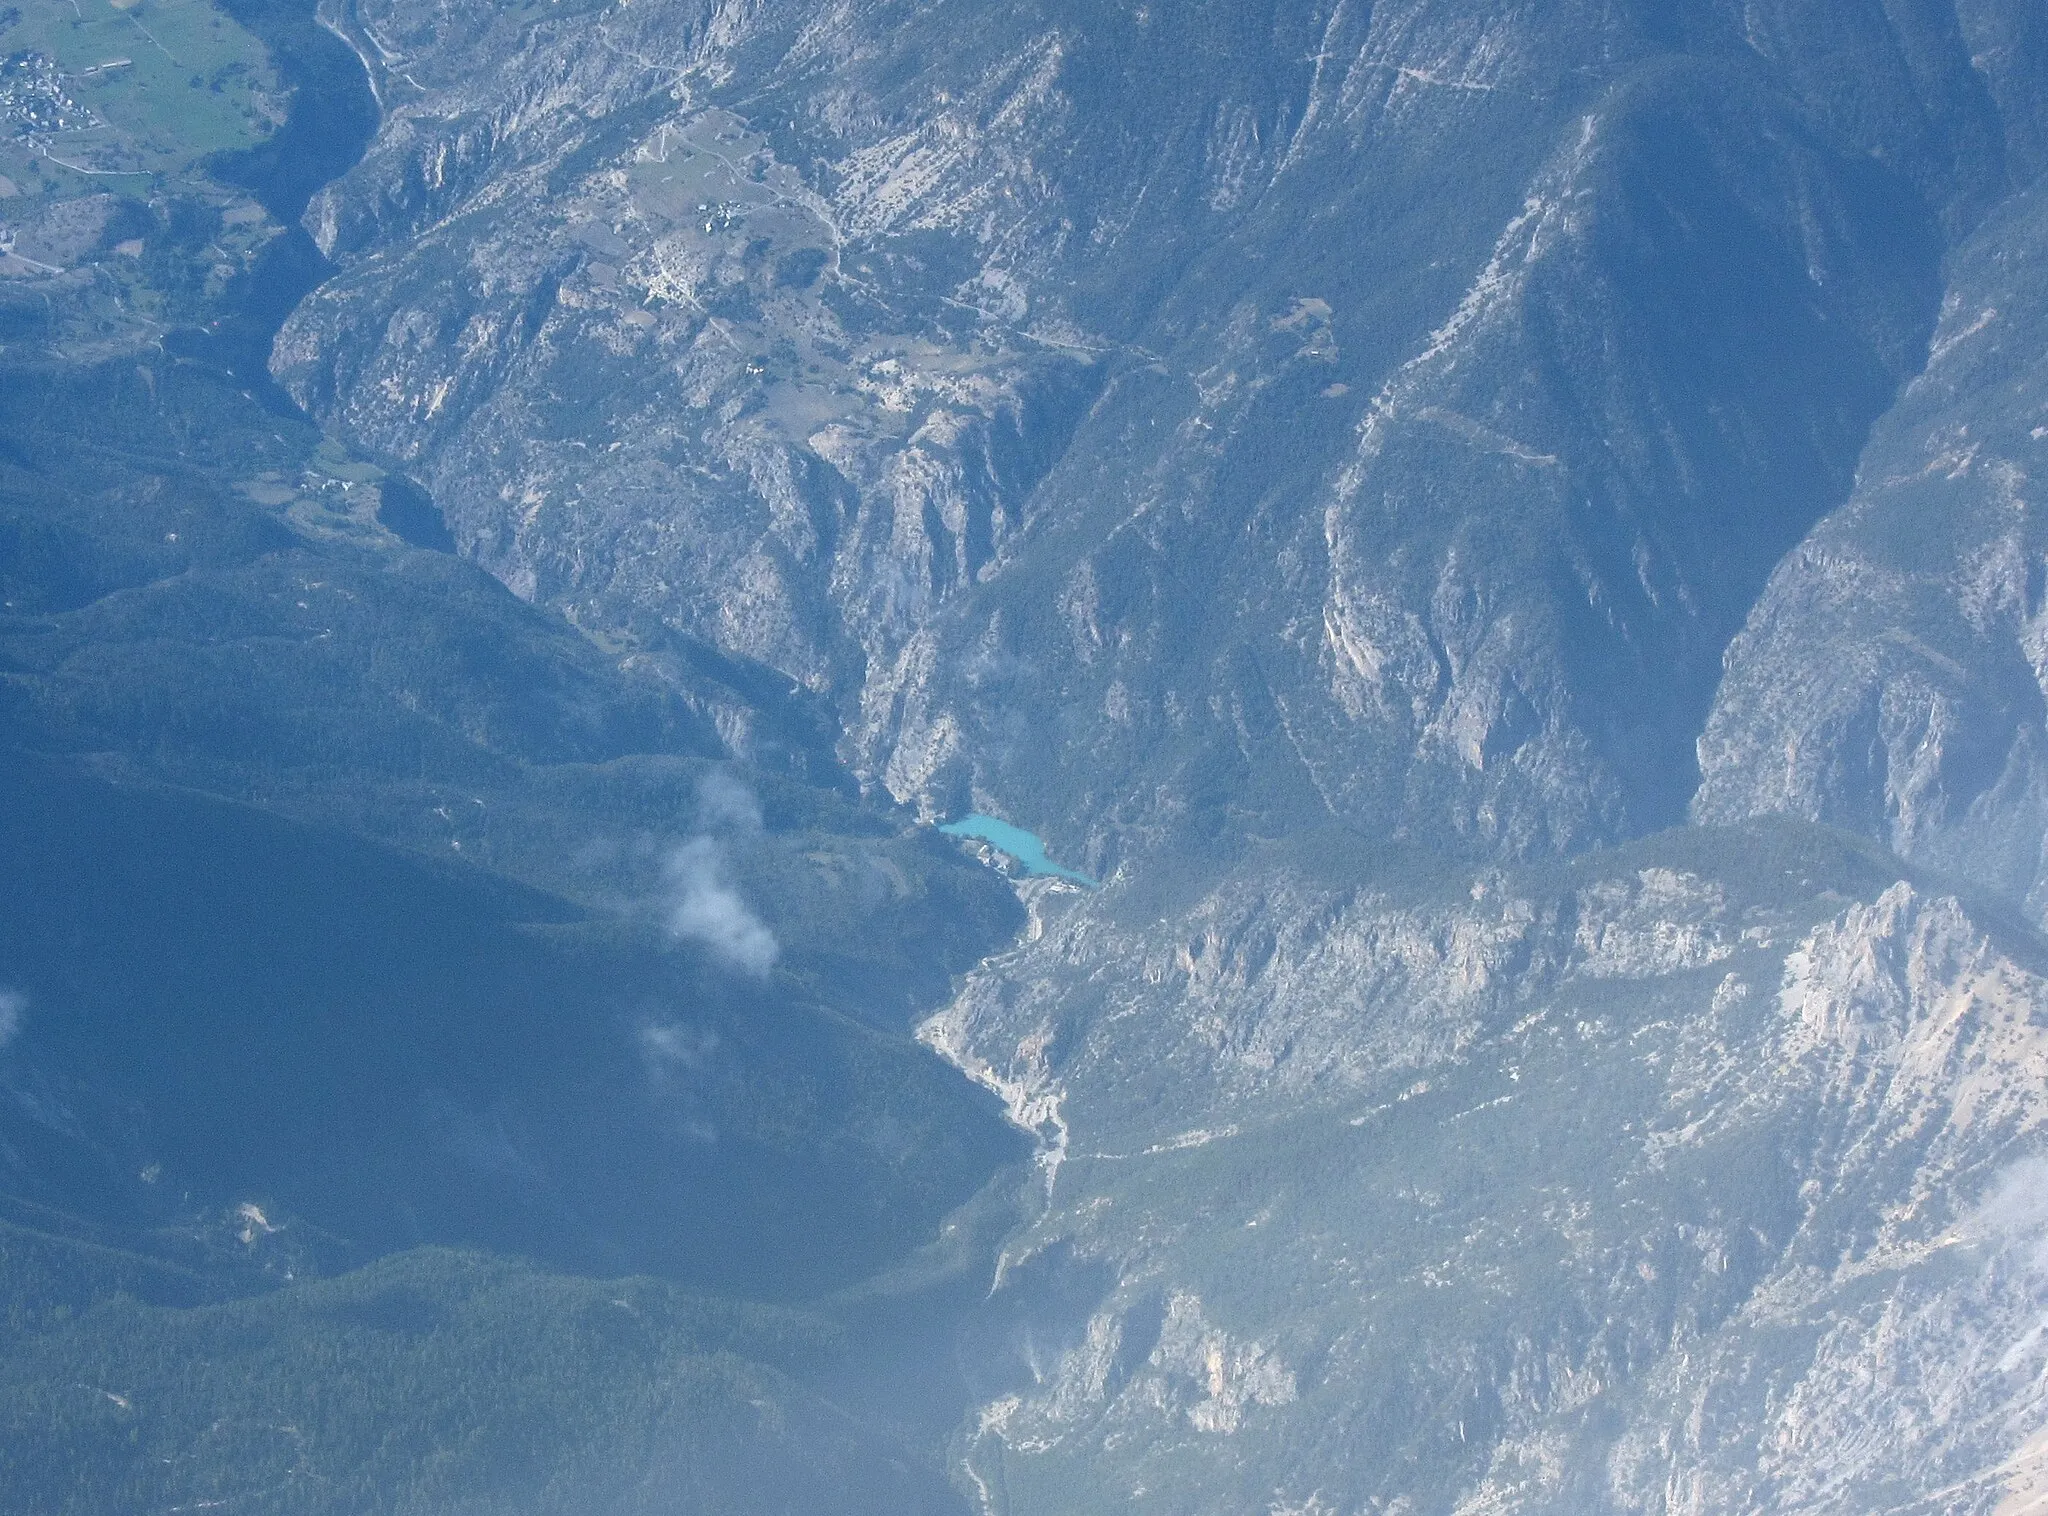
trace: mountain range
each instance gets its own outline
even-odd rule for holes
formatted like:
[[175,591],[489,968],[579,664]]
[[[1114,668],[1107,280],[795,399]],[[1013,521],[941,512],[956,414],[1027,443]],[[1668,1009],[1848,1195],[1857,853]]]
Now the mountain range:
[[[27,1511],[951,1511],[979,1516],[2029,1512],[2048,1499],[2048,558],[2030,473],[2048,437],[2048,18],[2017,0],[1141,0],[550,0],[148,0],[99,15],[26,0],[0,30],[0,225],[0,1506]],[[1029,831],[1063,870],[936,828],[971,813]],[[102,60],[130,25],[191,64]]]

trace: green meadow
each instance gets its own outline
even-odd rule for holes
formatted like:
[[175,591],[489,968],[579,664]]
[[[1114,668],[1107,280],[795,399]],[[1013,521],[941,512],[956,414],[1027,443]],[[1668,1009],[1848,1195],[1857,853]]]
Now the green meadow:
[[55,61],[60,89],[69,100],[92,114],[93,123],[46,133],[8,134],[0,144],[0,168],[19,190],[34,191],[42,179],[74,186],[79,179],[105,180],[103,187],[133,189],[142,174],[177,173],[209,154],[251,146],[268,135],[282,115],[282,90],[262,44],[208,0],[9,0],[0,11],[0,51],[10,57],[39,53]]

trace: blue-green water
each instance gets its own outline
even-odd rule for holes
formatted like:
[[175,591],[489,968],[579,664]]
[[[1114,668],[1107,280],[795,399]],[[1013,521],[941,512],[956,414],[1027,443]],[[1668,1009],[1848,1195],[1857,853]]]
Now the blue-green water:
[[939,830],[947,835],[968,837],[987,842],[1016,860],[1028,874],[1059,877],[1091,888],[1099,888],[1099,882],[1086,875],[1057,864],[1049,858],[1043,842],[1037,835],[998,818],[979,813],[973,813],[959,820],[940,825]]

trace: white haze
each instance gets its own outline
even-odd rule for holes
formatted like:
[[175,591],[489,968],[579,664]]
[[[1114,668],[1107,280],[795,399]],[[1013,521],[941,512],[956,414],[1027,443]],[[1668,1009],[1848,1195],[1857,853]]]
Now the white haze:
[[759,801],[754,792],[742,781],[722,770],[712,770],[699,783],[697,800],[699,829],[706,832],[735,832],[754,833],[762,830],[763,818]]
[[2048,1156],[2034,1156],[2014,1162],[1992,1185],[1976,1211],[1970,1231],[2004,1245],[2025,1248],[2034,1269],[2048,1271]]
[[693,1028],[675,1023],[648,1022],[641,1027],[639,1037],[641,1048],[651,1070],[659,1075],[667,1075],[678,1069],[692,1071],[700,1069],[717,1049],[720,1040],[715,1030]]
[[20,1032],[27,1006],[26,996],[14,990],[0,989],[0,1049],[4,1049]]

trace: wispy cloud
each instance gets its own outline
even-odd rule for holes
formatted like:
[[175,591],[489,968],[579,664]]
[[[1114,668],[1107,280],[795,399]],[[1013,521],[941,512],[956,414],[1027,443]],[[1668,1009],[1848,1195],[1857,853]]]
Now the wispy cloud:
[[678,1070],[695,1071],[701,1068],[716,1050],[720,1040],[716,1030],[694,1028],[671,1022],[649,1022],[642,1025],[639,1032],[640,1045],[651,1071],[660,1076],[667,1076]]
[[28,1002],[25,995],[15,990],[0,988],[0,1049],[4,1049],[18,1034],[24,1022]]
[[652,1090],[675,1132],[697,1143],[715,1143],[720,1133],[707,1104],[703,1077],[722,1040],[714,1029],[693,1027],[672,1021],[648,1021],[641,1024],[636,1039]]
[[663,869],[669,892],[668,929],[677,939],[698,944],[727,967],[763,977],[775,963],[780,947],[772,931],[754,913],[736,889],[724,879],[723,847],[717,839],[701,835],[673,849]]
[[726,876],[725,843],[718,834],[752,834],[761,828],[759,801],[743,783],[722,771],[714,771],[699,785],[698,820],[703,832],[671,850],[664,864],[667,927],[675,938],[701,946],[726,967],[757,976],[766,976],[780,953],[773,931],[756,915]]
[[2026,1248],[2030,1263],[2037,1270],[2048,1269],[2048,1156],[2035,1155],[2014,1162],[1993,1183],[1971,1219],[1970,1231],[2007,1246]]
[[763,824],[762,810],[756,793],[741,780],[726,771],[713,769],[699,782],[697,800],[699,829],[706,832],[760,832]]

